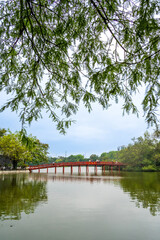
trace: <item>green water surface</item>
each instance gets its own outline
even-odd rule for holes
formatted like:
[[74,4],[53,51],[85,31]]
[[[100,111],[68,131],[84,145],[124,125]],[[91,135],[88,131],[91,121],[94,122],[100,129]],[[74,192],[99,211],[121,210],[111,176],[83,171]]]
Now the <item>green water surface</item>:
[[52,172],[46,173],[38,173],[0,174],[0,240],[26,240],[30,239],[39,240],[98,240],[156,240],[160,239],[160,173],[120,173],[116,172],[110,173],[109,172],[102,176],[100,172],[98,175],[91,174],[88,176],[82,173],[82,175],[66,173],[65,175],[60,173],[56,175]]

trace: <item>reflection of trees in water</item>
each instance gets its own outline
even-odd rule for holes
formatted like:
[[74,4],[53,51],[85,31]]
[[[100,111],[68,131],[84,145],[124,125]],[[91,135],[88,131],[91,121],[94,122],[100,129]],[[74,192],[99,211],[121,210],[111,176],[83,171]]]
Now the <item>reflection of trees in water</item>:
[[44,174],[40,175],[34,175],[38,177],[45,180],[59,181],[68,182],[66,181],[76,182],[90,182],[91,184],[95,182],[98,183],[102,182],[105,183],[113,183],[118,186],[119,185],[123,188],[124,192],[128,192],[130,194],[131,198],[136,204],[137,207],[149,208],[151,214],[154,216],[160,212],[160,174],[158,173],[142,173],[113,172],[109,172],[102,176],[92,175],[87,176],[85,175],[51,175]]
[[120,179],[120,184],[125,192],[128,192],[130,195],[132,200],[136,202],[136,206],[138,207],[149,208],[151,214],[154,216],[160,212],[160,174],[158,173],[129,173],[131,174],[126,174],[125,177]]
[[67,175],[68,174],[63,175],[43,174],[39,174],[35,173],[30,175],[34,180],[38,180],[48,181],[48,180],[60,182],[59,181],[65,182],[69,181],[74,182],[90,182],[91,184],[95,182],[98,183],[102,182],[105,183],[114,183],[114,185],[120,186],[123,188],[124,192],[128,192],[130,194],[131,198],[136,204],[137,207],[149,208],[150,212],[153,216],[159,213],[160,211],[160,173],[145,173],[139,172],[141,173],[123,172],[116,172],[112,171],[114,172],[107,172],[102,176],[103,175],[90,174],[88,176],[84,174],[78,175],[79,174]]
[[65,182],[70,181],[76,182],[79,181],[94,183],[112,183],[116,185],[119,185],[123,188],[124,192],[128,192],[130,194],[131,198],[136,204],[137,207],[149,208],[150,212],[153,216],[160,212],[160,173],[116,173],[112,172],[102,176],[91,175],[87,176],[83,175],[82,176],[76,175],[64,175],[42,174],[33,173],[31,174],[18,174],[0,175],[0,220],[13,219],[19,220],[23,211],[27,214],[33,213],[36,208],[40,202],[46,202],[47,200],[46,184],[47,180],[60,182],[61,181]]
[[33,213],[36,207],[37,205],[38,207],[39,202],[46,202],[47,200],[46,186],[46,182],[37,180],[38,181],[31,181],[26,174],[11,174],[7,175],[1,175],[0,178],[0,219],[3,220],[13,219],[17,220],[21,218],[21,213],[25,211],[26,214]]
[[120,172],[116,172],[112,171],[114,172],[107,172],[102,176],[103,175],[98,175],[98,176],[93,174],[88,176],[84,174],[78,175],[79,174],[67,175],[68,174],[63,175],[43,174],[39,174],[35,173],[30,175],[34,180],[39,179],[39,180],[48,181],[48,180],[60,182],[59,181],[65,182],[69,181],[74,182],[90,182],[91,184],[95,182],[98,183],[102,182],[105,183],[114,183],[114,185],[120,186],[123,188],[124,192],[128,192],[130,194],[131,198],[135,203],[136,201],[136,206],[139,207],[147,208],[149,209],[151,214],[154,216],[160,212],[160,173],[140,173]]

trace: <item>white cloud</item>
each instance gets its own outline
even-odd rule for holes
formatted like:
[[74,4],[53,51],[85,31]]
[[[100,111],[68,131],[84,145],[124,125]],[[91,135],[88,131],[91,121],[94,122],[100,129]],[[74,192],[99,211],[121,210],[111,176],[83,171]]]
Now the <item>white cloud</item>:
[[72,130],[72,131],[69,132],[68,135],[69,138],[78,138],[80,140],[91,140],[95,139],[99,140],[104,138],[105,136],[103,129],[99,128],[101,127],[98,128],[98,126],[90,126],[86,124],[87,125],[81,125],[77,124],[77,126],[74,126]]

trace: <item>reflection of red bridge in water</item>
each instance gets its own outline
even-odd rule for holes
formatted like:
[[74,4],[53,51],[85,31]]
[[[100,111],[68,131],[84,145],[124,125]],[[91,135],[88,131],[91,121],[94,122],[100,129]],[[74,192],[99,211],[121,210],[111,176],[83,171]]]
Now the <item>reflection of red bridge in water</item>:
[[40,169],[47,169],[47,174],[49,168],[55,168],[55,174],[57,170],[57,167],[62,167],[63,169],[63,175],[65,171],[65,167],[70,167],[71,169],[71,175],[73,172],[73,167],[78,167],[78,172],[80,175],[81,171],[81,167],[84,166],[86,167],[86,174],[90,173],[89,172],[89,167],[94,167],[95,169],[95,173],[97,173],[97,167],[102,167],[102,171],[105,172],[106,167],[108,167],[108,169],[112,171],[113,169],[113,168],[119,171],[124,166],[126,166],[127,165],[119,162],[107,162],[97,161],[93,162],[71,162],[55,163],[32,166],[29,166],[28,170],[31,172],[34,170],[38,170],[39,173],[40,171]]

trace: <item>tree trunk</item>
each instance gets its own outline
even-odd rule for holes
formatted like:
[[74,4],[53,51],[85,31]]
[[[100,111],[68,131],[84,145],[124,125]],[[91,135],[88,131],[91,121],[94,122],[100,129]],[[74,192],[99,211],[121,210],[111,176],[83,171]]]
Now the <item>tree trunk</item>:
[[15,160],[13,160],[13,169],[16,170],[17,168],[17,161]]

